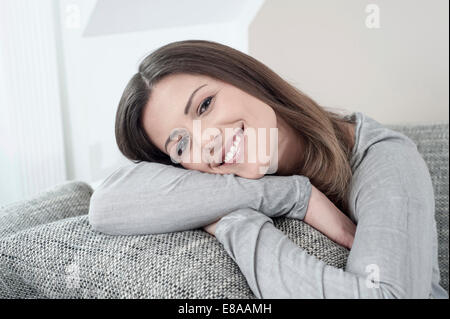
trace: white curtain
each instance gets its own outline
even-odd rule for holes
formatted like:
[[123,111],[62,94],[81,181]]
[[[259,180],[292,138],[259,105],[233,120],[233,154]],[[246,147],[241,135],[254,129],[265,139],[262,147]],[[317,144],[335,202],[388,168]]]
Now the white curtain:
[[0,5],[0,206],[23,198],[31,196],[66,179],[66,171],[64,153],[63,135],[55,35],[55,3],[51,0],[1,0]]

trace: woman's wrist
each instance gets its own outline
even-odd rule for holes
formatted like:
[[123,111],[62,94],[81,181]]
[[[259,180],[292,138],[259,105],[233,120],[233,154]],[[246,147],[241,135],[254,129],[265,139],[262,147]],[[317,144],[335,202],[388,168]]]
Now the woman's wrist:
[[350,249],[352,245],[356,229],[356,225],[342,212],[323,194],[316,188],[312,184],[312,189],[307,211],[303,221],[319,231],[330,239],[347,248]]

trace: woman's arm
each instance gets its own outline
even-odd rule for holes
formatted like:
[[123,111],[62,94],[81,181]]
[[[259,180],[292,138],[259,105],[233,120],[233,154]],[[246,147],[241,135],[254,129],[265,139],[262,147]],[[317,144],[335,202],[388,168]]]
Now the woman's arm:
[[231,212],[241,208],[251,208],[272,217],[285,215],[291,218],[304,219],[311,191],[311,183],[307,177],[298,175],[288,176],[265,176],[258,180],[242,178],[231,174],[223,175],[206,173],[178,168],[163,164],[142,162],[123,167],[113,173],[97,188],[91,198],[89,213],[89,222],[95,230],[110,234],[121,235],[152,234],[194,229],[207,225]]
[[[312,189],[305,217],[304,217],[303,221],[321,232],[326,236],[340,245],[350,249],[352,246],[356,229],[356,225],[341,211],[321,192],[312,184]],[[215,235],[215,231],[218,221],[202,228],[212,235]]]
[[215,235],[240,268],[254,294],[260,298],[427,298],[430,291],[433,261],[433,239],[434,200],[431,180],[427,167],[420,155],[408,150],[397,150],[395,156],[390,153],[370,153],[358,169],[358,191],[356,205],[358,222],[355,237],[345,270],[334,268],[312,256],[296,245],[282,232],[275,228],[270,218],[252,209],[240,209],[224,217],[218,222]]

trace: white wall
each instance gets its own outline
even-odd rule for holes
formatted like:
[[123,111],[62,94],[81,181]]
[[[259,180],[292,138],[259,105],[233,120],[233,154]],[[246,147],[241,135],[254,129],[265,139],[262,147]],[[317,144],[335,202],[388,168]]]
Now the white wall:
[[[449,114],[448,31],[449,0],[375,0],[371,1],[351,0],[340,1],[332,0],[266,0],[249,28],[249,52],[322,105],[364,112],[383,123],[426,123],[448,121]],[[365,12],[367,4],[376,4],[379,9],[379,28],[367,28],[365,22],[370,13]]]

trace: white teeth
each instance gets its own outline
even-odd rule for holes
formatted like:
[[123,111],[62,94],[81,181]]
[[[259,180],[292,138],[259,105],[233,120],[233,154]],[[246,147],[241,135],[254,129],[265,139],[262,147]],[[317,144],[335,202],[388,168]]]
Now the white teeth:
[[234,156],[238,148],[238,146],[240,142],[240,137],[238,136],[236,136],[235,140],[232,145],[230,149],[227,153],[225,157],[225,161],[227,162],[231,160]]

